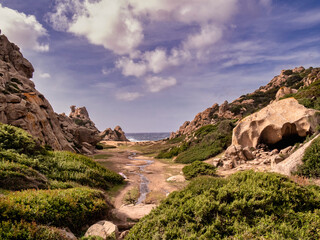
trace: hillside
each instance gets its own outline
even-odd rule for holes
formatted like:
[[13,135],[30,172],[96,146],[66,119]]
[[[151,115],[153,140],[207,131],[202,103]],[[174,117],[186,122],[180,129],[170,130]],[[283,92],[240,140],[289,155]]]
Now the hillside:
[[[247,116],[258,111],[266,106],[271,102],[287,96],[293,96],[302,104],[306,107],[310,107],[319,110],[317,90],[315,90],[317,83],[320,78],[320,68],[307,68],[299,67],[292,70],[283,70],[280,75],[276,76],[266,85],[261,87],[252,93],[247,94],[242,96],[230,103],[225,102],[220,106],[216,104],[202,112],[197,114],[191,122],[187,121],[181,126],[177,132],[171,134],[167,149],[163,145],[161,152],[156,156],[159,158],[171,158],[175,157],[175,161],[184,163],[188,163],[199,160],[204,160],[217,155],[228,148],[231,144],[232,130],[236,123]],[[179,143],[173,146],[169,144],[179,138]],[[306,90],[311,88],[314,90]]]

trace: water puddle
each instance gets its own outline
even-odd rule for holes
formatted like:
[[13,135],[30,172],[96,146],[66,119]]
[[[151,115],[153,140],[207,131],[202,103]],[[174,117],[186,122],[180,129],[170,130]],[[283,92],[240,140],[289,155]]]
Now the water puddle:
[[125,165],[129,166],[134,166],[139,168],[139,172],[138,173],[134,173],[141,177],[140,178],[141,182],[140,183],[140,195],[138,199],[136,204],[140,204],[141,203],[145,200],[147,195],[150,191],[148,187],[149,182],[148,178],[142,173],[145,173],[145,168],[155,162],[151,160],[140,159],[136,159],[133,157],[137,154],[135,153],[131,153],[133,154],[128,157],[131,160],[135,161],[139,161],[139,162],[143,161],[146,163],[142,165],[128,164]]

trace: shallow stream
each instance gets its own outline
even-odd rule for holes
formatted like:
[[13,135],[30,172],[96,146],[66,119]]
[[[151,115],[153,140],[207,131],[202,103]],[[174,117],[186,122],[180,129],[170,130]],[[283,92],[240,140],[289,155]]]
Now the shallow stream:
[[147,195],[150,191],[148,187],[149,181],[147,177],[142,173],[146,173],[145,168],[148,166],[154,163],[154,161],[150,160],[135,158],[133,157],[137,154],[135,153],[131,153],[133,154],[128,157],[131,160],[135,161],[139,161],[139,162],[143,161],[147,164],[142,165],[128,164],[125,165],[130,166],[134,166],[139,168],[139,172],[134,174],[136,174],[139,175],[141,180],[140,185],[140,195],[138,199],[136,204],[140,204],[141,203],[145,200]]

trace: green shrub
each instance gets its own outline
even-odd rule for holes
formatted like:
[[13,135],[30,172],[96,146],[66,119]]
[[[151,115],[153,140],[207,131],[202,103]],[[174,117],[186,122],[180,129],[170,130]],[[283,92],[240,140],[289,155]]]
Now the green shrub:
[[31,135],[30,135],[25,131],[19,128],[12,126],[0,123],[0,149],[12,149],[20,153],[31,155],[37,154],[41,152],[45,151],[40,145],[36,143],[36,142]]
[[186,151],[188,148],[190,144],[189,142],[184,142],[179,146],[175,146],[171,148],[168,150],[162,150],[156,157],[156,158],[161,159],[171,158],[176,156],[182,152]]
[[189,147],[178,155],[175,161],[181,163],[191,163],[195,161],[200,161],[205,160],[211,157],[213,157],[220,153],[224,150],[231,144],[232,136],[232,130],[234,126],[233,122],[229,120],[224,120],[219,123],[215,125],[209,125],[202,127],[195,132],[195,139],[191,140]]
[[7,221],[4,221],[0,222],[0,239],[11,240],[62,240],[66,240],[70,239],[68,238],[61,233],[61,231],[53,227],[50,227],[41,225],[37,225],[35,222],[31,223],[23,221],[13,221],[15,222]]
[[310,86],[299,89],[297,93],[293,94],[286,95],[284,98],[293,97],[298,100],[298,102],[308,108],[312,108],[318,110],[320,110],[320,80],[316,80],[318,81],[313,82]]
[[133,188],[126,193],[124,197],[124,203],[127,204],[133,204],[137,203],[138,198],[139,200],[140,192],[138,187],[135,187]]
[[[106,190],[115,185],[123,183],[123,178],[118,174],[103,167],[89,158],[85,156],[68,152],[49,152],[45,155],[38,155],[35,157],[29,157],[23,154],[19,154],[10,150],[2,150],[0,153],[0,159],[2,159],[29,167],[45,176],[50,180],[56,180],[60,182],[73,182],[79,184],[96,188],[101,188]],[[0,187],[6,188],[6,185]]]
[[108,207],[106,203],[105,198],[101,191],[85,188],[72,188],[74,189],[60,190],[28,190],[20,192],[14,192],[1,198],[0,205],[0,221],[18,221],[23,220],[27,222],[35,222],[38,224],[50,225],[58,227],[66,227],[70,228],[72,232],[79,233],[85,225],[94,223],[97,220],[101,219],[105,214]]
[[307,148],[305,152],[302,160],[303,164],[299,166],[295,174],[302,176],[314,178],[319,178],[320,176],[320,137],[319,137],[313,141],[311,145]]
[[97,236],[87,236],[89,237],[83,237],[79,239],[81,240],[105,240],[101,237]]
[[148,215],[141,219],[130,231],[126,239],[226,239],[301,239],[308,240],[320,238],[320,192],[319,187],[304,187],[297,184],[285,177],[274,173],[261,173],[250,171],[235,173],[226,179],[210,177],[200,177],[195,179],[182,191],[173,193]]
[[12,162],[2,160],[0,163],[0,188],[4,189],[15,190],[20,190],[32,188],[36,189],[40,188],[44,189],[48,187],[47,183],[47,179],[41,174],[37,171],[36,171],[31,168],[24,165]]
[[182,170],[185,177],[188,180],[202,175],[215,176],[216,172],[216,167],[207,163],[199,161],[195,161],[189,165],[185,166]]

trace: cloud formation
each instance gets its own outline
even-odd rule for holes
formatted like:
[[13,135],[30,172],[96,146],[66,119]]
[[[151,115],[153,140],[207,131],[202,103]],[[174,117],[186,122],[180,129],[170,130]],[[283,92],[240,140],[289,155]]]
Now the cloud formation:
[[142,94],[138,92],[119,92],[116,94],[116,98],[119,100],[126,101],[132,101],[142,96]]
[[49,51],[49,44],[39,42],[40,38],[49,36],[46,29],[39,23],[34,15],[28,15],[6,7],[4,7],[0,3],[0,28],[5,35],[9,38],[9,40],[14,42],[18,45],[23,49],[29,49],[37,51],[44,52]]
[[[47,16],[54,29],[72,33],[78,36],[85,36],[91,44],[100,45],[116,54],[118,58],[115,62],[115,66],[125,77],[132,76],[142,80],[148,86],[147,90],[153,93],[158,92],[170,86],[176,85],[177,81],[174,77],[163,77],[169,68],[185,65],[193,61],[205,61],[212,53],[216,45],[223,39],[225,30],[230,28],[230,21],[240,9],[240,0],[181,0],[177,1],[167,0],[85,0],[81,1],[75,0],[55,0],[55,10]],[[155,24],[159,22],[176,22],[183,26],[192,30],[180,39],[172,46],[160,47],[152,45],[152,41],[148,40],[146,30],[149,23]],[[269,8],[272,0],[260,0],[253,5],[259,5]],[[147,50],[143,50],[142,45],[147,46],[151,46]],[[165,35],[163,38],[158,41],[165,41]],[[249,5],[253,1],[246,0]]]

